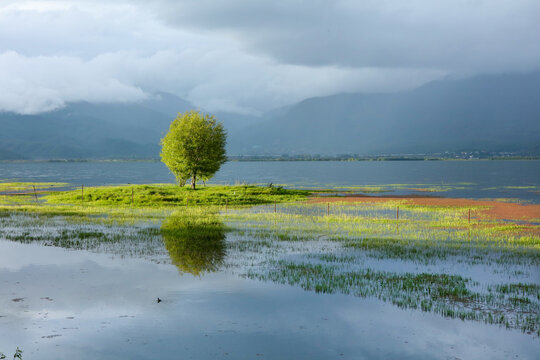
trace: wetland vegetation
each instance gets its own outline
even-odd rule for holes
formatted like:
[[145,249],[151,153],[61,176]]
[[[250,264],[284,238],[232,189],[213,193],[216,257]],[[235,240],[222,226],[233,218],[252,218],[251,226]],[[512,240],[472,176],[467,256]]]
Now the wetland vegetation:
[[[335,191],[291,190],[276,186],[208,186],[195,190],[167,184],[114,186],[58,190],[63,184],[2,183],[0,194],[0,238],[21,243],[31,243],[146,258],[158,263],[173,263],[182,272],[200,276],[217,270],[230,271],[242,277],[285,284],[322,294],[340,293],[352,296],[376,298],[402,308],[416,309],[466,321],[477,321],[522,331],[536,337],[540,336],[540,286],[538,275],[540,268],[540,218],[498,219],[484,216],[488,205],[421,205],[404,198],[370,202],[328,201],[322,195],[334,195]],[[33,187],[40,188],[37,199]]]

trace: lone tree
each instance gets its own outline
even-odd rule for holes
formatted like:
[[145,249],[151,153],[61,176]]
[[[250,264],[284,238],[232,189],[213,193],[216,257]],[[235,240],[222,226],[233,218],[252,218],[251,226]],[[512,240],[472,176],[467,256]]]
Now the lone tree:
[[213,176],[226,161],[225,147],[226,143],[226,132],[222,124],[216,121],[215,116],[192,110],[185,113],[179,113],[175,120],[171,123],[169,131],[161,141],[162,148],[161,155],[161,160],[175,176],[178,184],[182,186],[191,178],[191,188],[195,190],[197,179],[207,180]]

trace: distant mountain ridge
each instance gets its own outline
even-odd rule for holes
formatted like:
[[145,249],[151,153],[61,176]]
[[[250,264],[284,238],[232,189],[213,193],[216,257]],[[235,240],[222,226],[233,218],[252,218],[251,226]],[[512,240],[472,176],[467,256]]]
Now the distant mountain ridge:
[[[31,159],[71,159],[116,158],[136,159],[141,158],[158,158],[160,150],[159,141],[166,133],[172,120],[176,117],[177,113],[198,108],[192,104],[174,95],[166,93],[158,93],[149,99],[141,102],[106,104],[95,104],[83,102],[69,104],[64,108],[51,112],[35,115],[22,115],[11,113],[0,113],[0,160]],[[236,129],[247,120],[242,116],[237,121],[234,115],[223,113],[220,118],[228,128]]]
[[289,107],[263,122],[237,133],[231,141],[233,154],[334,154],[417,153],[471,150],[512,151],[535,151],[540,144],[540,72],[526,75],[491,75],[459,80],[443,80],[430,83],[410,91],[380,94],[344,94],[308,99]]
[[[484,150],[540,153],[540,72],[531,74],[491,75],[458,80],[443,80],[430,83],[413,90],[394,93],[367,94],[353,93],[306,99],[298,103],[271,111],[259,118],[229,113],[215,113],[228,131],[228,154],[233,155],[360,154],[423,153]],[[36,115],[22,115],[0,112],[0,160],[31,159],[158,158],[160,149],[159,142],[177,113],[198,108],[192,104],[172,94],[156,93],[152,98],[141,102],[109,104],[73,103],[60,110]]]

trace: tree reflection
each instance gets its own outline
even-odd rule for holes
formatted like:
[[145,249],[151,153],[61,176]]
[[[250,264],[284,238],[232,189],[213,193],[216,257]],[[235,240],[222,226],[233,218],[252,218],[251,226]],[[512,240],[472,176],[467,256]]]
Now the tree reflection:
[[225,254],[225,234],[224,225],[215,214],[209,213],[194,213],[186,211],[177,211],[165,220],[161,227],[161,232],[165,247],[169,253],[172,263],[176,265],[182,273],[188,272],[196,275],[200,275],[207,272],[217,271],[224,262]]

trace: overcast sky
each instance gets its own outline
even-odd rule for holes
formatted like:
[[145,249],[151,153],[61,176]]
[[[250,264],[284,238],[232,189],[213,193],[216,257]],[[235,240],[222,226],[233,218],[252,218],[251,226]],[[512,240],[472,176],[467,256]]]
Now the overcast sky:
[[356,91],[394,91],[413,88],[429,81],[449,76],[458,77],[489,73],[536,71],[540,69],[540,0],[369,0],[281,0],[112,0],[48,1],[0,0],[0,110],[22,113],[37,113],[58,108],[71,101],[111,102],[143,100],[155,91],[168,91],[210,111],[221,110],[255,114],[309,97]]

